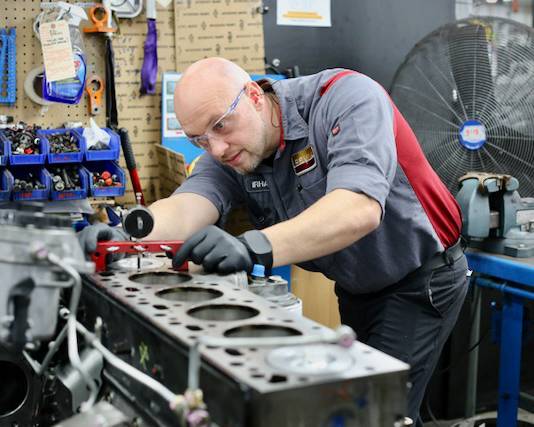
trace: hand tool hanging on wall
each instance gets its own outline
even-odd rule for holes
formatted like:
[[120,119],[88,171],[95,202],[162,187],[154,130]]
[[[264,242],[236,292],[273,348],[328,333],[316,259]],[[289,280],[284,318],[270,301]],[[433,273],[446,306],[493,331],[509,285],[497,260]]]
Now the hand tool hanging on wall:
[[5,28],[0,30],[0,103],[9,104],[15,103],[16,99],[16,32],[15,28],[11,28],[8,32]]
[[156,7],[155,0],[147,0],[146,6],[147,32],[144,48],[144,58],[141,73],[141,94],[155,94],[158,69],[157,40],[156,17]]
[[111,25],[112,19],[110,5],[110,0],[104,0],[102,6],[96,6],[96,8],[90,16],[91,20],[97,25],[92,16],[105,23],[100,24],[100,30],[97,32],[104,32],[106,37],[105,44],[105,72],[106,88],[105,92],[106,114],[106,123],[107,127],[119,132],[123,152],[127,168],[129,172],[134,193],[141,193],[141,204],[145,204],[141,185],[135,161],[133,150],[129,139],[128,132],[125,128],[118,129],[118,118],[115,85],[115,78],[114,74],[115,68],[115,60],[112,42],[113,32],[116,31]]
[[88,77],[86,84],[86,91],[88,95],[89,100],[88,105],[90,115],[97,115],[101,112],[102,108],[102,95],[104,91],[104,82],[97,74],[93,74]]

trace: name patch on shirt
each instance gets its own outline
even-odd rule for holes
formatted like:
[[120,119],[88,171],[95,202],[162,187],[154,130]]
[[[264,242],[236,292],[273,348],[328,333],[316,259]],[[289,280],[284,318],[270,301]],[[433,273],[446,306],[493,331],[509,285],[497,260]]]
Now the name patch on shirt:
[[260,192],[269,191],[269,189],[267,181],[261,176],[249,176],[245,178],[246,183],[245,187],[247,192]]
[[304,174],[314,169],[317,165],[315,157],[315,154],[311,145],[309,145],[302,150],[301,150],[293,154],[291,158],[293,168],[297,176]]

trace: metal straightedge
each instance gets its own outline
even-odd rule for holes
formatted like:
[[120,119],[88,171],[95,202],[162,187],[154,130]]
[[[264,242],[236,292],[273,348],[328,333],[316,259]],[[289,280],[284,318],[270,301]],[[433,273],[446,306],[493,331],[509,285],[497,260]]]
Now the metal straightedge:
[[[308,319],[294,315],[279,305],[247,290],[248,284],[244,274],[222,275],[174,271],[165,255],[144,257],[145,265],[160,265],[155,269],[107,271],[84,277],[81,320],[89,329],[98,316],[103,320],[102,344],[122,359],[160,382],[173,392],[180,393],[188,389],[188,368],[191,348],[198,348],[201,359],[198,382],[212,422],[220,426],[327,426],[331,425],[396,427],[404,425],[408,365],[358,342],[348,348],[328,343],[304,344],[332,336],[333,331]],[[149,424],[164,426],[176,425],[175,415],[160,397],[117,369],[105,364],[103,375],[108,386]],[[263,337],[269,345],[251,345]],[[217,345],[204,345],[203,342],[216,342]]]

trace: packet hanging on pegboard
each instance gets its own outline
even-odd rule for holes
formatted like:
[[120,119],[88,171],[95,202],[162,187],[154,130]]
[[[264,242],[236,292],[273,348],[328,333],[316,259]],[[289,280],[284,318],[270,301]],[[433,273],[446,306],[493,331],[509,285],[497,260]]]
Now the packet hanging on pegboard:
[[78,103],[82,97],[85,86],[86,74],[86,60],[79,25],[82,19],[87,20],[87,15],[83,8],[60,1],[48,5],[38,18],[39,37],[41,42],[44,62],[43,95],[44,99],[55,102],[74,104]]

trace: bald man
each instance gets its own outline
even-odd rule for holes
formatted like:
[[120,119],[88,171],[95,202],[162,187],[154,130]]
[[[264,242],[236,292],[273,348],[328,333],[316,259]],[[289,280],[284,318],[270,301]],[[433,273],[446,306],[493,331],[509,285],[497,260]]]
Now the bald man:
[[[175,90],[175,111],[184,131],[192,143],[206,150],[188,180],[171,196],[150,206],[155,218],[155,227],[148,239],[185,239],[185,243],[173,261],[177,266],[189,258],[209,271],[224,273],[252,269],[253,264],[263,264],[268,270],[273,266],[296,264],[308,270],[319,271],[334,281],[342,322],[352,327],[361,341],[411,364],[408,415],[416,421],[425,389],[443,346],[456,320],[467,290],[466,279],[467,264],[459,243],[461,216],[459,206],[426,160],[411,129],[383,89],[367,76],[349,70],[333,69],[309,76],[270,83],[266,81],[255,82],[236,64],[221,58],[208,58],[195,63],[185,71]],[[235,238],[221,229],[230,210],[240,204],[246,205],[255,229]]]

